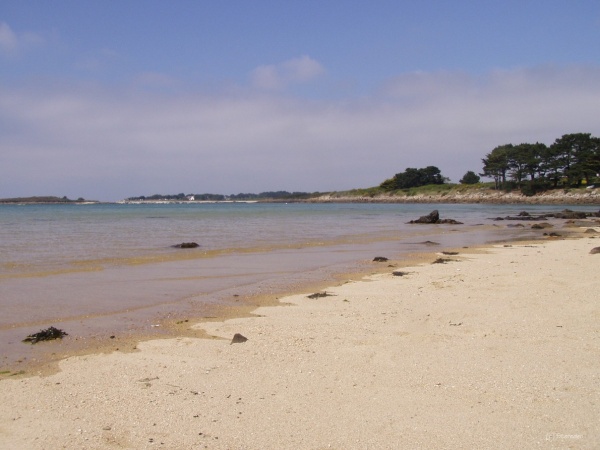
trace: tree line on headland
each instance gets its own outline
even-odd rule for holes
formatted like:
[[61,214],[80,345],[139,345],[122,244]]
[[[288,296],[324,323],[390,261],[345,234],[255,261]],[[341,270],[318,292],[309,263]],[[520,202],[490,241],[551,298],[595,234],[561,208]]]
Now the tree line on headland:
[[[589,133],[565,134],[549,146],[542,143],[505,144],[496,147],[482,159],[483,170],[480,176],[469,170],[459,182],[466,184],[478,184],[481,176],[493,179],[495,189],[513,190],[518,187],[524,195],[532,195],[539,192],[560,187],[579,187],[583,184],[590,185],[600,176],[600,138],[594,137]],[[387,192],[433,184],[443,184],[447,180],[436,166],[429,166],[423,169],[409,168],[382,183],[379,187]]]
[[531,193],[560,187],[579,187],[583,184],[590,185],[598,179],[600,171],[600,138],[594,137],[589,133],[565,134],[549,146],[538,142],[534,144],[524,143],[517,145],[509,144],[501,145],[495,148],[482,159],[483,165],[483,176],[494,179],[496,189],[509,188],[515,185],[520,188],[526,193]]
[[[539,192],[560,188],[580,187],[584,184],[589,187],[595,182],[600,182],[600,138],[593,136],[589,133],[564,134],[548,146],[542,143],[503,144],[496,147],[482,158],[482,171],[479,175],[469,169],[459,182],[465,185],[478,185],[482,177],[493,179],[493,189],[508,191],[520,190],[524,195],[533,195]],[[304,192],[270,191],[258,194],[242,193],[228,196],[216,194],[193,194],[161,195],[130,197],[127,201],[184,201],[192,199],[196,201],[211,201],[272,200],[279,201],[312,199],[328,193],[310,193]],[[425,186],[447,184],[449,179],[443,176],[440,169],[434,165],[423,168],[409,168],[384,181],[377,187],[367,189],[370,195],[400,193],[409,189]],[[356,189],[361,192],[366,190]]]

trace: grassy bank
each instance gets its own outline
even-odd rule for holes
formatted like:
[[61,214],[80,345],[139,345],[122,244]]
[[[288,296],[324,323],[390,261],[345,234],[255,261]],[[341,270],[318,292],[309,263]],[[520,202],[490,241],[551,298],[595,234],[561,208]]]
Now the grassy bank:
[[600,189],[573,188],[549,190],[532,195],[524,195],[517,189],[510,191],[498,190],[494,189],[494,183],[479,183],[474,185],[452,184],[430,185],[393,191],[386,191],[378,187],[332,192],[315,197],[313,201],[333,202],[338,201],[360,201],[412,203],[546,203],[600,204]]

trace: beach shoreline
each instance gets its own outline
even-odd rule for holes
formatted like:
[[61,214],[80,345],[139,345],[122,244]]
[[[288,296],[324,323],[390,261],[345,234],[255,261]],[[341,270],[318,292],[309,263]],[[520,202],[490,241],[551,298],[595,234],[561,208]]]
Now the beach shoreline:
[[[232,251],[217,257],[206,258],[203,251],[181,252],[170,249],[168,260],[153,264],[114,265],[91,261],[80,261],[63,266],[64,272],[47,276],[25,273],[13,278],[8,273],[0,286],[5,314],[0,323],[0,378],[56,371],[56,363],[67,356],[136,348],[136,341],[185,335],[192,336],[198,335],[185,327],[190,322],[248,314],[248,309],[271,303],[283,295],[328,287],[333,280],[342,280],[379,269],[386,266],[372,261],[375,256],[386,256],[406,263],[418,254],[452,247],[473,246],[519,236],[540,237],[541,233],[528,225],[520,228],[506,222],[485,224],[482,218],[467,217],[464,225],[423,225],[392,224],[388,231],[381,232],[364,224],[362,217],[377,223],[377,216],[368,215],[369,209],[350,207],[349,211],[356,211],[362,234],[347,235],[334,240],[292,241],[288,244],[256,252]],[[60,342],[48,342],[31,345],[20,342],[27,336],[50,326],[64,330],[69,335]],[[419,215],[397,215],[403,223]],[[439,241],[436,249],[426,243],[431,240]],[[559,227],[564,220],[549,219]],[[97,265],[99,270],[78,270]],[[320,221],[314,221],[315,226],[324,226]],[[150,261],[160,259],[154,254]],[[55,368],[44,367],[51,362]]]
[[[258,307],[249,316],[193,324],[192,328],[213,338],[182,337],[139,342],[137,351],[72,357],[59,362],[61,371],[51,375],[0,380],[4,408],[0,415],[0,444],[5,448],[252,448],[466,448],[595,448],[600,443],[598,377],[599,371],[597,321],[600,311],[595,300],[596,256],[588,253],[600,241],[592,234],[582,234],[580,239],[557,239],[490,246],[488,250],[457,249],[458,255],[431,254],[410,267],[380,267],[379,272],[322,289],[331,296],[309,300],[307,292],[279,298],[280,305]],[[235,332],[246,336],[247,343],[229,344]],[[433,256],[450,260],[443,264],[431,264]]]
[[[55,325],[70,332],[64,339],[34,344],[21,343],[23,328],[18,326],[8,338],[15,342],[13,362],[9,361],[6,354],[0,370],[0,380],[15,377],[47,376],[60,371],[59,364],[65,358],[98,354],[108,354],[116,351],[135,352],[139,343],[152,340],[182,337],[211,338],[208,334],[190,325],[196,323],[220,322],[236,318],[252,317],[256,308],[279,305],[281,298],[306,292],[318,292],[375,274],[388,272],[392,267],[398,269],[434,259],[437,251],[456,250],[455,246],[441,245],[428,240],[418,244],[419,249],[412,252],[400,251],[366,251],[372,258],[328,266],[322,266],[314,270],[296,272],[280,279],[264,280],[246,287],[237,287],[221,291],[217,294],[197,294],[192,309],[175,303],[167,303],[165,313],[141,315],[133,310],[130,324],[126,328],[116,323],[104,330],[98,327],[93,331],[77,328],[77,321],[53,321]],[[385,263],[372,261],[376,255],[395,253],[397,258]],[[476,246],[485,250],[491,243]],[[212,303],[203,303],[207,297],[212,299]],[[107,315],[106,320],[112,320],[113,315]],[[471,247],[471,251],[476,251],[476,247]]]

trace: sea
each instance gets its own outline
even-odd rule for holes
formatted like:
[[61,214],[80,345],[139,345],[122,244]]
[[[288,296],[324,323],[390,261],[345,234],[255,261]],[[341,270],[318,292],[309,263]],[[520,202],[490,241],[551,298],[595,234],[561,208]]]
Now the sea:
[[[401,262],[418,253],[477,246],[517,239],[541,239],[543,231],[531,230],[530,223],[518,228],[515,221],[496,221],[498,217],[514,216],[525,210],[533,214],[560,211],[568,208],[580,211],[597,211],[598,206],[543,205],[429,204],[331,203],[210,203],[191,202],[178,204],[42,204],[0,205],[0,370],[60,357],[71,349],[81,349],[124,336],[165,336],[171,333],[168,323],[215,317],[220,309],[246,305],[258,296],[278,296],[336,280],[344,274],[365,273],[382,268],[372,260],[378,255]],[[53,325],[69,333],[62,341],[28,344],[21,342],[25,337]],[[434,210],[438,210],[441,217],[461,221],[462,225],[416,225],[407,223]],[[196,242],[197,248],[176,248],[183,242]]]

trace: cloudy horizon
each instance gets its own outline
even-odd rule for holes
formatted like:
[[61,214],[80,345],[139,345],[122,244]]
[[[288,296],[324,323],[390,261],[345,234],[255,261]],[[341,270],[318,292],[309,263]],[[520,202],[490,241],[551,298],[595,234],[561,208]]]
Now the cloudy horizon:
[[[45,23],[42,9],[30,19],[15,1],[6,17],[0,16],[0,64],[7,69],[0,76],[0,197],[54,195],[111,201],[138,195],[189,193],[231,194],[277,190],[321,192],[374,186],[408,167],[436,166],[455,183],[469,170],[481,172],[481,159],[496,146],[508,143],[539,142],[550,144],[563,134],[585,132],[600,136],[600,45],[600,7],[586,1],[568,15],[554,4],[536,18],[588,26],[583,36],[574,37],[562,27],[545,31],[544,23],[522,30],[505,42],[497,42],[495,33],[512,22],[510,13],[496,19],[493,11],[470,11],[481,22],[475,31],[464,17],[446,19],[425,8],[410,12],[423,20],[434,19],[448,27],[413,36],[414,29],[368,35],[374,22],[381,20],[381,27],[391,26],[386,14],[374,13],[349,36],[331,23],[331,30],[321,29],[315,18],[316,36],[301,33],[291,11],[288,28],[273,24],[282,17],[261,18],[257,27],[272,26],[254,36],[252,22],[233,13],[241,27],[226,32],[211,28],[213,41],[204,44],[181,14],[172,14],[163,42],[147,35],[152,51],[138,46],[165,6],[148,8],[138,31],[106,22],[105,36],[63,19]],[[289,28],[285,42],[267,46],[267,38],[279,36]],[[407,61],[396,61],[392,50],[403,50]],[[382,56],[374,56],[360,47],[359,42],[373,51],[381,47]],[[359,20],[361,11],[344,15],[345,21]],[[488,44],[468,41],[476,31]],[[195,43],[181,44],[190,33],[198,39]],[[467,36],[453,34],[463,25]],[[418,48],[406,51],[408,39]],[[228,56],[216,54],[218,44]],[[221,18],[225,11],[210,11]],[[198,61],[190,62],[190,54],[197,55]]]

